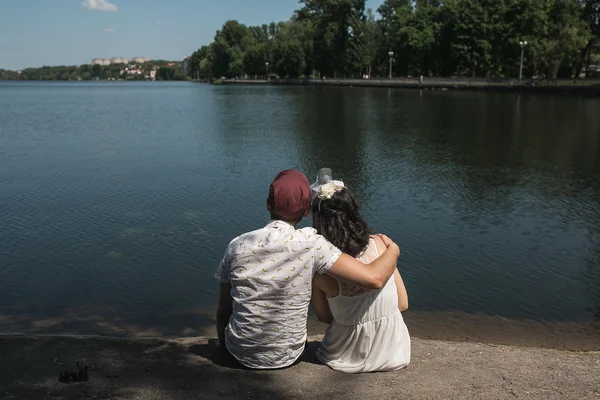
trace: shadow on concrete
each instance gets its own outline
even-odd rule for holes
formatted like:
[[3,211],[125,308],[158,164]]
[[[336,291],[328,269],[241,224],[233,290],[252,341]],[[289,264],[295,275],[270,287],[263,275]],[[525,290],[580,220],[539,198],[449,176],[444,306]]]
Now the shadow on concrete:
[[[85,337],[81,338],[65,337],[46,337],[6,336],[0,338],[0,394],[2,400],[27,398],[38,399],[75,398],[98,399],[189,399],[193,398],[216,399],[228,398],[245,399],[291,399],[302,395],[302,386],[296,389],[288,384],[291,375],[298,382],[297,368],[302,369],[302,364],[318,363],[313,353],[319,342],[308,343],[309,350],[295,366],[284,371],[255,371],[243,367],[228,353],[216,347],[214,340],[198,339],[182,339],[174,340]],[[89,366],[89,382],[61,384],[57,379],[62,369],[73,369],[75,362]]]
[[312,341],[307,343],[304,354],[300,357],[300,362],[319,365],[323,365],[322,364],[318,359],[316,356],[316,352],[320,345],[320,341]]
[[240,364],[230,353],[221,348],[216,348],[216,341],[210,341],[205,344],[198,344],[189,346],[188,351],[200,357],[207,359],[217,366],[233,370],[249,370],[249,369]]
[[118,337],[187,337],[210,336],[215,334],[215,326],[214,309],[182,310],[168,314],[141,315],[108,307],[104,308],[84,307],[72,307],[56,310],[49,310],[42,306],[21,307],[14,307],[0,311],[0,333],[83,335],[98,335]]
[[[222,349],[216,347],[217,340],[215,339],[207,341],[207,343],[190,345],[188,351],[200,357],[207,359],[217,366],[229,369],[250,371],[251,369],[247,368],[242,365],[228,352]],[[304,352],[297,362],[292,365],[292,367],[301,363],[305,363],[319,365],[323,365],[316,356],[316,352],[319,347],[320,343],[319,341],[307,342]]]
[[[562,399],[589,399],[598,397],[598,369],[600,352],[578,353],[466,343],[413,340],[412,345],[412,360],[408,369],[400,371],[353,375],[338,373],[323,365],[314,364],[313,351],[318,342],[310,342],[308,351],[296,366],[276,371],[258,371],[232,367],[210,341],[203,338],[175,339],[171,340],[157,339],[81,337],[0,336],[0,400],[29,399],[112,399],[174,400],[201,399],[269,399],[282,400],[322,398],[327,400],[408,398],[418,400],[445,398],[452,399],[480,399],[485,400],[523,398],[538,400],[551,398]],[[72,368],[75,362],[89,366],[90,381],[64,384],[58,381],[59,371]]]

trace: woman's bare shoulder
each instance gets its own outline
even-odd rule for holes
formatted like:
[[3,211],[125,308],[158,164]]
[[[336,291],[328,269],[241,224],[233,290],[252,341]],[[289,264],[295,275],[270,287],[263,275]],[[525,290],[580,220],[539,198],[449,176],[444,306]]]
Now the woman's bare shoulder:
[[374,241],[377,249],[378,254],[382,255],[381,254],[386,251],[387,248],[381,238],[377,237],[379,236],[372,235],[371,237]]

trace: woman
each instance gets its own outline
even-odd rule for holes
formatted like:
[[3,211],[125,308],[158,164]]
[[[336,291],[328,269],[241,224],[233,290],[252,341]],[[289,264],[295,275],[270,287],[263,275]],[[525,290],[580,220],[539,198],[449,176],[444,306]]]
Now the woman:
[[[330,323],[316,356],[324,363],[335,370],[348,373],[356,373],[397,370],[406,367],[410,361],[410,337],[400,311],[408,309],[408,296],[400,274],[397,270],[383,288],[378,290],[368,290],[336,279],[326,274],[314,276],[311,305],[320,322]],[[361,217],[356,199],[341,181],[333,181],[330,169],[322,169],[318,175],[316,183],[311,186],[314,199],[312,207],[313,227],[329,241],[345,253],[353,256],[364,263],[369,263],[376,259],[386,248],[380,238],[370,236],[367,224]]]

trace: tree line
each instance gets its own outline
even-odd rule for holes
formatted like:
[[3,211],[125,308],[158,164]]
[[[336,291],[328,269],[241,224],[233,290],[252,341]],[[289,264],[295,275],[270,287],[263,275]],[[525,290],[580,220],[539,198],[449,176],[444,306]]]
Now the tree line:
[[0,80],[15,80],[19,79],[19,75],[17,71],[7,70],[0,69]]
[[386,0],[375,12],[365,7],[365,0],[300,0],[301,8],[294,13],[289,21],[253,26],[247,26],[233,20],[225,22],[210,45],[203,46],[192,54],[188,74],[195,79],[210,79],[247,77],[254,78],[275,74],[284,78],[320,77],[345,78],[367,76],[387,76],[392,63],[393,76],[441,76],[507,78],[518,76],[523,54],[523,75],[551,79],[580,77],[590,64],[600,63],[600,0]]
[[0,80],[34,80],[57,81],[65,81],[82,80],[86,81],[98,79],[103,80],[118,80],[122,79],[131,80],[145,80],[147,75],[153,68],[157,67],[156,80],[185,80],[186,78],[182,66],[180,62],[172,62],[164,60],[156,60],[149,63],[138,64],[143,73],[139,75],[131,74],[126,74],[122,72],[127,66],[127,64],[95,65],[86,64],[77,66],[45,66],[37,68],[28,68],[19,72],[15,71],[0,70]]

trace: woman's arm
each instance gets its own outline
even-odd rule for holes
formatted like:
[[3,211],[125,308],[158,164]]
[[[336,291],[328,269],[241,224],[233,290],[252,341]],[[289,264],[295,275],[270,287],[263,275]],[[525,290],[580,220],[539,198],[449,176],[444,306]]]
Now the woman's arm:
[[[404,311],[408,309],[408,297],[406,289],[400,274],[397,268],[394,272],[394,279],[397,290],[398,300],[398,306],[400,311]],[[377,247],[378,253],[380,254],[386,250],[385,244],[383,242],[378,236],[374,236],[373,238]]]
[[332,324],[333,318],[325,292],[320,288],[320,284],[322,279],[327,276],[317,275],[313,279],[312,283],[311,306],[319,321],[328,324]]
[[397,269],[394,274],[394,278],[398,296],[398,306],[400,311],[404,311],[408,309],[409,305],[408,300],[408,295],[404,284],[401,275]]

